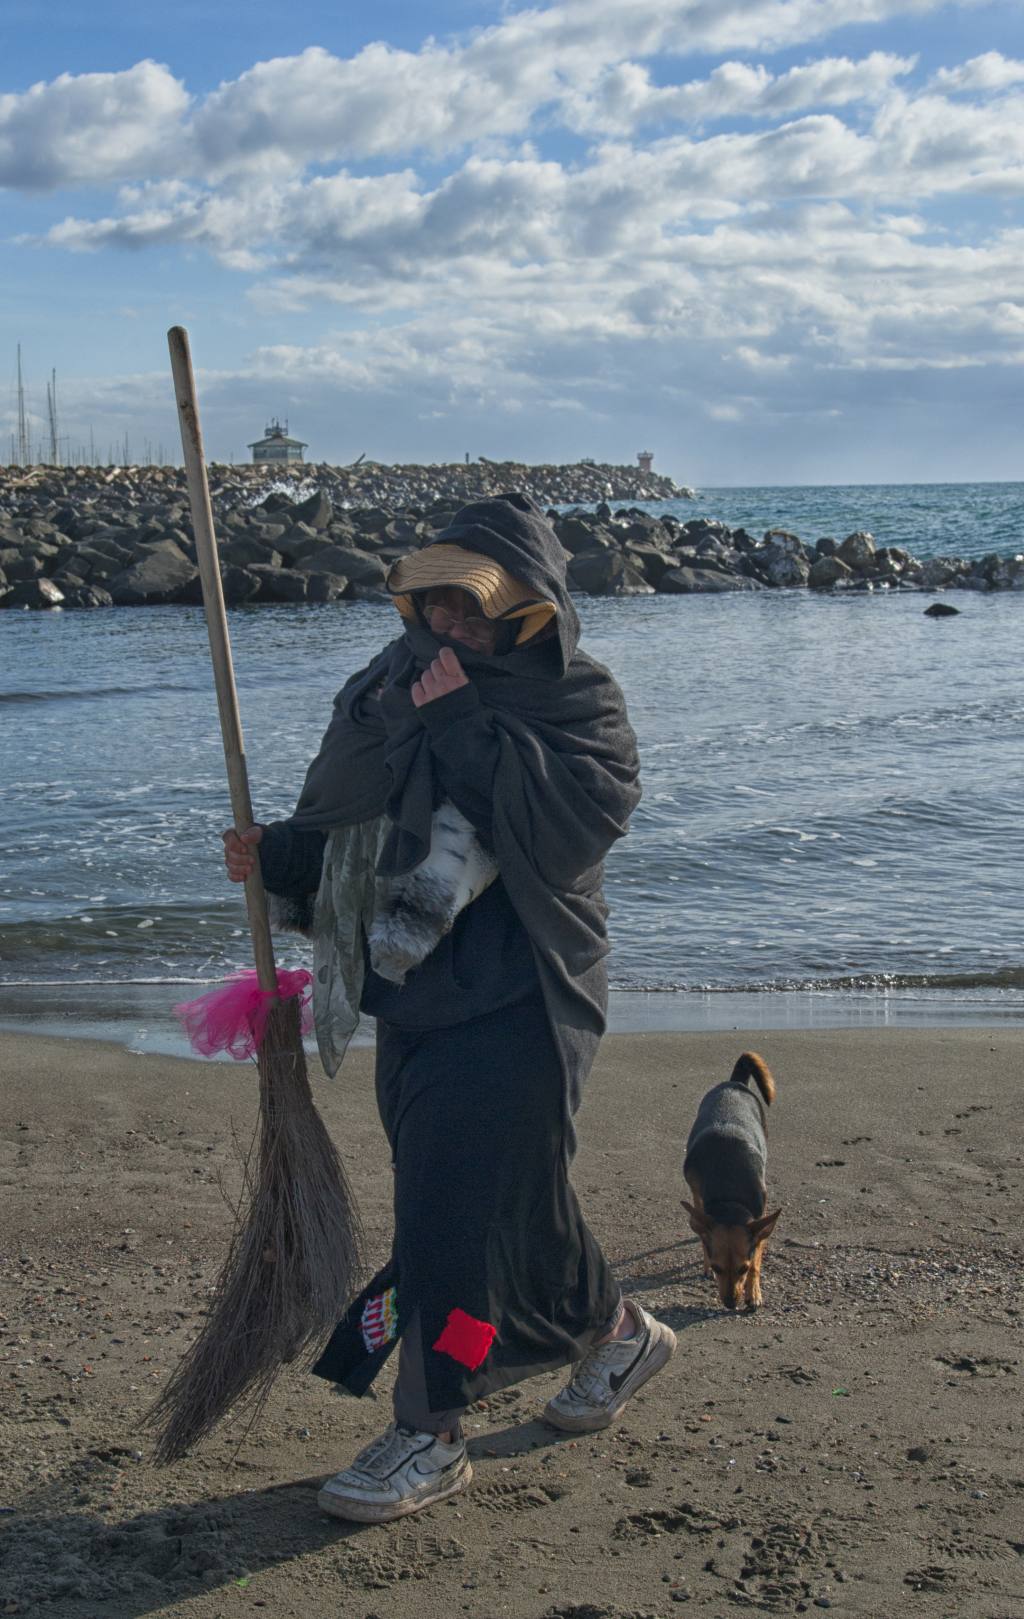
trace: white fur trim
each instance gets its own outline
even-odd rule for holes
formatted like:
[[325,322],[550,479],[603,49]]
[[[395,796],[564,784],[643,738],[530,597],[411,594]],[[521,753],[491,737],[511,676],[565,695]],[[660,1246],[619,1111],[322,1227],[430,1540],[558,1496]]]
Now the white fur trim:
[[401,986],[408,972],[422,963],[450,929],[459,913],[485,890],[498,874],[497,862],[484,851],[469,820],[448,800],[433,813],[430,852],[421,864],[403,876],[378,883],[374,920],[368,936],[372,967],[382,977]]

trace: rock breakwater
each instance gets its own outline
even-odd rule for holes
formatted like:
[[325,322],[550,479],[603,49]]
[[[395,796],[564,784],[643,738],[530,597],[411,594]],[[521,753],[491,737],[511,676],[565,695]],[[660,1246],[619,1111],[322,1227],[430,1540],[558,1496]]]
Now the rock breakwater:
[[[467,499],[524,487],[545,503],[580,502],[576,510],[550,513],[568,557],[569,584],[578,592],[607,596],[706,593],[800,587],[820,591],[1024,589],[1024,556],[917,559],[901,547],[879,547],[866,531],[807,543],[792,533],[772,528],[759,537],[704,516],[690,520],[611,503],[602,493],[619,478],[643,491],[615,499],[668,499],[687,493],[630,467],[525,467],[510,463],[475,463],[462,467],[297,468],[288,476],[258,468],[212,467],[209,472],[227,603],[317,603],[378,597],[391,563],[431,539]],[[46,608],[194,604],[201,600],[184,474],[180,469],[15,469],[0,470],[0,608]]]

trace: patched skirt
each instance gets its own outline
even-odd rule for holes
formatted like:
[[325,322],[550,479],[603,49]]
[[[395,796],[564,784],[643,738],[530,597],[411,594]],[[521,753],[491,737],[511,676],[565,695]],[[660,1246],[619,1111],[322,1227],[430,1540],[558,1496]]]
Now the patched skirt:
[[391,1259],[349,1308],[313,1370],[358,1395],[366,1391],[408,1324],[418,1316],[429,1411],[457,1410],[508,1385],[579,1359],[606,1328],[619,1303],[620,1289],[580,1210],[565,1167],[563,1073],[540,993],[527,1000],[454,1026],[423,1033],[378,1023],[376,1080],[379,1111],[390,1142],[394,1169],[395,1232]]

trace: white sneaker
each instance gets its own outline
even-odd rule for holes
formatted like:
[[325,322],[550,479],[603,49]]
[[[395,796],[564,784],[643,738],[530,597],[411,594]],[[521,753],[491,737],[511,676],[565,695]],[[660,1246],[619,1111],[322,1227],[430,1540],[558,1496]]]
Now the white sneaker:
[[384,1522],[421,1510],[462,1490],[472,1480],[472,1471],[463,1437],[449,1445],[432,1434],[393,1424],[382,1435],[363,1450],[349,1468],[328,1479],[318,1494],[318,1506],[332,1516],[363,1522]]
[[613,1340],[591,1349],[577,1366],[569,1382],[546,1406],[543,1415],[545,1420],[560,1430],[572,1432],[591,1432],[607,1427],[631,1397],[668,1362],[675,1350],[677,1341],[674,1333],[648,1313],[632,1298],[624,1302],[640,1328],[633,1338]]

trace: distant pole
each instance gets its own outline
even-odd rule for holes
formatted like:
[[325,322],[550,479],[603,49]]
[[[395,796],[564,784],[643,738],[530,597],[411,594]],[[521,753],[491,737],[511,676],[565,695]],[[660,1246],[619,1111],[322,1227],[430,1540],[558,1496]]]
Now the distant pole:
[[56,385],[56,373],[54,368],[51,373],[51,380],[47,385],[47,403],[50,439],[50,464],[54,466],[59,465],[58,429],[57,420]]
[[27,465],[29,461],[29,438],[25,404],[21,355],[21,347],[20,342],[17,346],[17,362],[18,454],[19,464],[23,466]]

